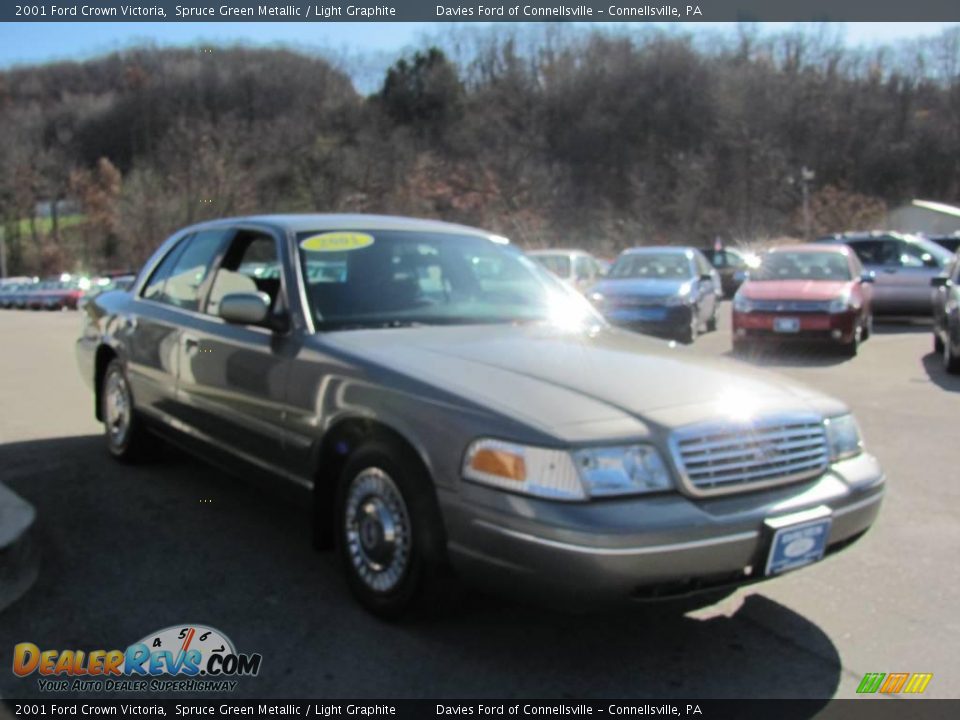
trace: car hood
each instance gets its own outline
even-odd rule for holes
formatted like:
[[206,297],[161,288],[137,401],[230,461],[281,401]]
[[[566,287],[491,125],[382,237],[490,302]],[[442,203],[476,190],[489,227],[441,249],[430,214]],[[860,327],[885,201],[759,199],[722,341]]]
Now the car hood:
[[807,280],[785,280],[765,281],[751,280],[743,284],[740,290],[741,296],[755,300],[831,300],[840,296],[851,287],[851,281]]
[[758,414],[803,411],[832,414],[846,411],[842,404],[785,379],[735,361],[704,358],[685,348],[613,328],[605,328],[590,332],[568,331],[544,324],[354,330],[324,334],[319,342],[355,356],[361,365],[371,362],[455,394],[467,400],[569,439],[578,436],[577,429],[585,436],[627,428],[636,434],[637,420],[645,427],[674,427],[710,420],[752,409]]
[[691,283],[690,279],[683,280],[671,279],[606,279],[593,286],[591,292],[599,293],[609,297],[626,296],[651,297],[661,297],[677,295],[684,284]]

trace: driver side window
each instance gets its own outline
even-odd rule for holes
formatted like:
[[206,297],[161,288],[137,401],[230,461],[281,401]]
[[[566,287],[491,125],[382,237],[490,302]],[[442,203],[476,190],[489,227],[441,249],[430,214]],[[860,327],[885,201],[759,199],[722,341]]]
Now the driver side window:
[[215,275],[206,306],[205,313],[218,316],[220,303],[224,296],[235,293],[252,293],[263,292],[269,297],[271,310],[275,313],[282,308],[281,295],[281,267],[276,240],[268,234],[248,231],[239,231],[231,242]]

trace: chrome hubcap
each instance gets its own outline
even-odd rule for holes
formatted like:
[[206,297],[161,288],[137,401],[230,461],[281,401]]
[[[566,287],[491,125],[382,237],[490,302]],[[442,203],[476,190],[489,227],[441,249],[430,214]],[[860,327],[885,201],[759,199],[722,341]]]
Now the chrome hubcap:
[[400,491],[389,476],[378,468],[366,468],[349,483],[346,506],[346,539],[350,560],[359,577],[370,588],[379,592],[387,592],[393,589],[402,579],[409,564],[411,541],[411,529],[406,506]]
[[122,445],[126,439],[130,424],[131,414],[131,407],[129,391],[123,377],[117,372],[113,372],[108,376],[105,388],[105,421],[111,444],[118,446]]

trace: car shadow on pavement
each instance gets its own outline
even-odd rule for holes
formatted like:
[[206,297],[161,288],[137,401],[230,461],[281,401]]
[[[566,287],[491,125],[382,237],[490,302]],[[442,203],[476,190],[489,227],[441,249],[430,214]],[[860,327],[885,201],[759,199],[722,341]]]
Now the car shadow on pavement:
[[779,367],[828,367],[837,365],[850,360],[840,349],[827,345],[810,345],[799,343],[777,343],[773,341],[754,345],[744,351],[736,352],[729,350],[725,353],[726,356],[764,368]]
[[[313,552],[308,503],[218,470],[179,453],[170,453],[160,462],[140,467],[123,466],[109,459],[99,436],[83,436],[0,445],[0,478],[37,508],[37,537],[44,557],[37,585],[0,615],[0,649],[28,640],[44,648],[123,648],[158,629],[183,623],[202,623],[222,630],[241,651],[263,654],[260,676],[243,679],[231,697],[433,698],[437,697],[540,698],[714,698],[759,697],[830,698],[838,688],[843,666],[832,639],[806,617],[754,591],[743,591],[712,609],[681,617],[639,607],[591,615],[568,615],[478,593],[458,583],[430,613],[391,625],[369,616],[351,599],[334,555]],[[22,698],[41,696],[36,681],[0,673],[0,696]]]
[[932,320],[928,318],[894,317],[874,318],[873,331],[874,335],[906,334],[932,334]]
[[942,389],[954,392],[960,392],[960,375],[949,374],[944,367],[941,355],[936,353],[930,352],[922,358],[922,363],[928,376],[933,383]]

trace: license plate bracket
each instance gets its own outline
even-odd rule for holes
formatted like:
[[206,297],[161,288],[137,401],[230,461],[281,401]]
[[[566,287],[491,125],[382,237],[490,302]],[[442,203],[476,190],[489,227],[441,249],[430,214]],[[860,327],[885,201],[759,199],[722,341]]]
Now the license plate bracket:
[[774,319],[773,326],[774,331],[778,333],[798,333],[800,329],[800,322],[799,318],[793,317],[779,317]]
[[768,526],[773,530],[773,535],[768,553],[765,571],[766,576],[777,575],[817,562],[823,558],[830,532],[832,517],[828,509],[824,507],[810,512],[766,521]]

